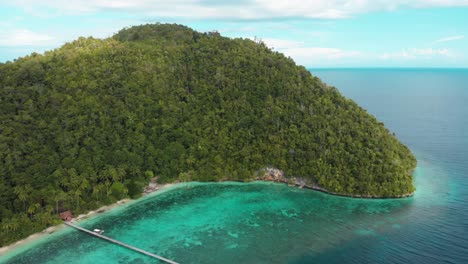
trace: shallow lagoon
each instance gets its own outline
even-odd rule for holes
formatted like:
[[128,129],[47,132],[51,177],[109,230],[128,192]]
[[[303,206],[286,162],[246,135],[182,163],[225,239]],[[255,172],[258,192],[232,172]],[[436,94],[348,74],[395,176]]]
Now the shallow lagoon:
[[[373,200],[353,199],[331,196],[314,191],[288,187],[287,185],[257,182],[248,184],[236,183],[194,183],[182,184],[173,189],[123,208],[118,208],[80,224],[90,229],[97,227],[104,229],[106,235],[138,247],[184,263],[280,263],[300,261],[305,256],[318,255],[351,239],[378,235],[379,233],[401,228],[407,221],[403,215],[412,205],[414,199],[386,200]],[[63,263],[69,261],[76,263],[102,262],[103,263],[154,263],[152,259],[132,252],[77,231],[68,231],[54,239],[35,247],[10,261],[25,263]]]

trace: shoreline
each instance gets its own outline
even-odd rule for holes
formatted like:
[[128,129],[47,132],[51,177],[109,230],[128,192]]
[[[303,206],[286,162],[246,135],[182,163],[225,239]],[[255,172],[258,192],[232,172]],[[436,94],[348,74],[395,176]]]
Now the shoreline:
[[[359,195],[348,195],[331,192],[314,184],[307,184],[304,179],[295,177],[293,178],[284,178],[281,173],[279,174],[275,171],[271,175],[274,177],[261,177],[254,179],[254,181],[265,182],[280,183],[288,185],[289,187],[300,188],[300,189],[304,188],[320,192],[331,195],[349,198],[374,199],[394,199],[413,197],[415,192],[394,197],[382,197]],[[152,182],[149,186],[146,187],[141,197],[134,199],[126,198],[118,201],[112,204],[103,206],[99,208],[92,210],[84,214],[80,214],[69,222],[79,222],[108,211],[122,206],[132,202],[136,202],[150,195],[159,193],[163,190],[176,185],[182,184],[188,182],[178,182],[163,184],[157,184]],[[66,225],[62,223],[57,225],[49,227],[43,230],[11,244],[0,248],[0,256],[3,256],[16,250],[21,248],[21,247],[37,241],[42,238],[45,238],[63,229]],[[220,182],[227,182],[231,181],[235,182],[248,183],[253,181],[238,181],[228,180],[226,181],[217,181]]]
[[395,199],[406,198],[414,196],[414,192],[408,193],[403,194],[395,196],[379,196],[360,194],[352,194],[338,193],[330,191],[320,186],[308,179],[300,177],[285,177],[284,172],[278,169],[274,168],[263,168],[263,175],[256,177],[255,180],[263,181],[267,181],[286,184],[291,187],[304,188],[309,189],[336,196],[352,198],[369,199]]
[[[99,208],[90,211],[84,214],[81,214],[71,220],[70,222],[79,222],[108,211],[122,206],[132,202],[135,202],[152,194],[160,193],[163,190],[173,186],[178,183],[169,183],[167,184],[158,184],[153,188],[149,191],[145,187],[145,192],[143,192],[141,197],[134,199],[126,198],[109,205],[105,205]],[[0,256],[5,256],[8,254],[20,249],[22,247],[35,242],[43,238],[50,236],[58,231],[61,231],[66,225],[62,223],[57,225],[51,226],[43,230],[33,234],[25,238],[8,245],[0,247]]]
[[318,186],[302,185],[295,183],[294,185],[290,185],[290,186],[300,188],[304,188],[324,193],[330,195],[331,195],[350,198],[373,199],[393,199],[408,198],[414,196],[414,192],[401,195],[397,196],[377,196],[357,195],[342,194],[331,192]]

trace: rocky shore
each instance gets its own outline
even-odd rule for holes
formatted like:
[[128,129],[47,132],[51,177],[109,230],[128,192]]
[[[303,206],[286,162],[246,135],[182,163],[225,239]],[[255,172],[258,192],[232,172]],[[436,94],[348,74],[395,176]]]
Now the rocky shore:
[[255,178],[255,180],[266,181],[270,181],[279,183],[283,183],[301,188],[305,188],[314,190],[322,192],[333,195],[348,197],[357,198],[379,199],[396,198],[403,198],[410,197],[414,195],[414,193],[411,193],[398,196],[388,197],[384,197],[369,195],[361,195],[345,194],[332,192],[326,189],[319,186],[315,183],[308,179],[305,179],[301,177],[285,177],[284,172],[278,169],[274,168],[266,168],[259,176]]

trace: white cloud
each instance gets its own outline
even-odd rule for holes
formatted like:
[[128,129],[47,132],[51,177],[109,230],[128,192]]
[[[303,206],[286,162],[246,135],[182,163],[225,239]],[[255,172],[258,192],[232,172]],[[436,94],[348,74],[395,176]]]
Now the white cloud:
[[284,39],[268,38],[262,38],[264,39],[260,39],[269,47],[278,50],[289,49],[294,48],[298,48],[304,45],[304,42],[300,41],[288,40]]
[[0,33],[0,46],[14,47],[21,46],[43,46],[56,44],[54,42],[54,38],[46,34],[37,33],[26,29],[18,29],[14,30],[8,30]]
[[409,63],[413,62],[444,58],[447,59],[452,59],[456,57],[453,52],[446,48],[434,49],[436,48],[414,48],[393,52],[388,52],[381,54],[372,51],[352,50],[329,47],[320,47],[309,45],[301,41],[270,38],[261,39],[266,45],[279,51],[295,60],[298,64],[312,66],[326,66],[347,65],[363,63],[371,63],[381,60],[389,62]]
[[452,36],[439,39],[435,41],[436,43],[441,42],[446,42],[459,40],[464,39],[464,36],[462,35],[458,35],[456,36]]
[[380,58],[385,60],[394,59],[402,59],[406,60],[426,58],[439,57],[447,57],[449,58],[454,57],[454,54],[449,50],[445,48],[439,49],[428,48],[425,48],[421,49],[407,49],[396,52],[386,53],[380,56]]
[[402,8],[458,7],[468,6],[468,0],[341,0],[316,0],[312,1],[294,0],[259,0],[225,1],[189,0],[99,0],[76,0],[72,2],[57,0],[43,0],[39,3],[35,0],[4,0],[3,2],[21,7],[27,10],[35,10],[46,7],[54,9],[60,13],[85,13],[101,11],[110,11],[121,10],[127,13],[135,13],[160,17],[183,18],[216,18],[239,19],[260,19],[294,17],[336,19],[349,17],[357,14],[378,11],[390,11]]
[[304,42],[291,40],[271,38],[260,39],[268,46],[294,59],[298,63],[302,65],[331,65],[334,63],[340,63],[349,59],[358,58],[364,59],[369,56],[363,52],[351,50],[346,50],[337,48],[325,47],[307,46]]
[[240,32],[245,33],[250,32],[254,32],[258,30],[256,27],[248,26],[244,26],[242,27],[234,27],[230,28],[228,27],[219,29],[219,32],[222,33],[238,33]]
[[296,48],[286,49],[282,51],[285,55],[290,57],[294,59],[294,61],[300,65],[304,65],[308,67],[338,67],[350,65],[357,65],[361,64],[364,65],[369,62],[370,55],[364,52],[358,51],[327,47],[300,47]]
[[345,50],[336,48],[320,47],[298,47],[296,48],[285,49],[284,52],[287,55],[293,58],[296,58],[301,61],[305,60],[309,61],[313,61],[320,62],[324,60],[338,60],[358,57],[366,55],[359,51]]

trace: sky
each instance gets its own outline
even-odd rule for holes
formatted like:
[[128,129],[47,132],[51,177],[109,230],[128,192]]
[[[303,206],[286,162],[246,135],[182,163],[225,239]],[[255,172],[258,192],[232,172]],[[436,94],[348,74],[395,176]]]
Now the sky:
[[293,58],[297,63],[310,68],[375,67],[423,67],[446,68],[468,68],[468,0],[269,0],[184,0],[28,0],[0,0],[0,62],[12,61],[33,52],[42,53],[56,48],[81,36],[92,36],[96,38],[107,38],[125,27],[157,22],[183,24],[203,32],[216,30],[224,36],[259,39],[273,49]]

